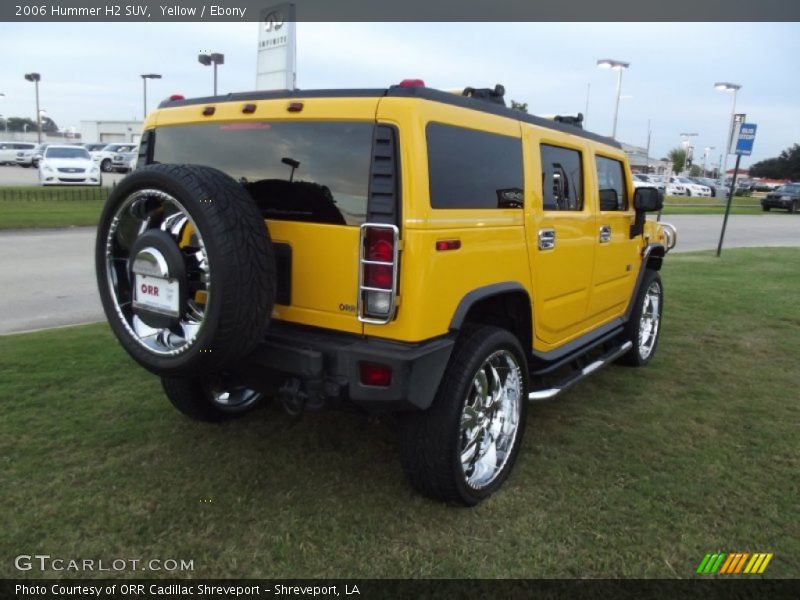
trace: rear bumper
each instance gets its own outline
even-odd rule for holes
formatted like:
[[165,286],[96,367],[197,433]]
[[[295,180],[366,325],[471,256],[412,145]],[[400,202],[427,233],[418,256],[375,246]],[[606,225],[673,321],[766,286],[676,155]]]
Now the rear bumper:
[[[418,343],[395,342],[319,329],[273,322],[265,339],[248,358],[243,368],[250,376],[260,374],[300,380],[305,388],[326,401],[335,400],[347,401],[370,411],[424,410],[431,405],[453,349],[455,336],[446,336]],[[384,365],[392,369],[391,383],[386,387],[362,385],[360,378],[360,366],[362,362]]]

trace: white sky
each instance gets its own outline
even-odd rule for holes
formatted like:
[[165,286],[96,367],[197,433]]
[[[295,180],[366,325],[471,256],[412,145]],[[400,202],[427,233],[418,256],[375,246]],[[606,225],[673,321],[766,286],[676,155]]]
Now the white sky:
[[[299,23],[298,28],[298,87],[305,89],[339,87],[384,87],[405,78],[423,78],[431,88],[491,87],[501,82],[507,89],[506,98],[528,103],[533,114],[573,114],[585,110],[587,89],[590,84],[588,129],[604,134],[611,133],[617,72],[596,68],[596,59],[611,58],[632,63],[624,75],[621,103],[617,138],[629,143],[646,146],[648,118],[652,123],[651,155],[659,157],[681,142],[680,132],[698,132],[694,141],[696,161],[705,146],[715,146],[712,163],[719,159],[732,104],[731,94],[713,89],[715,80],[740,83],[737,110],[759,125],[752,162],[769,157],[800,140],[800,24],[584,23]],[[219,68],[220,93],[253,90],[256,68],[257,23],[0,23],[0,94],[0,115],[34,117],[34,87],[22,77],[27,71],[41,72],[41,105],[60,127],[77,126],[81,120],[142,118],[142,73],[158,72],[165,78],[147,83],[149,108],[173,92],[192,97],[212,93],[212,70],[197,63],[196,55],[201,48],[224,53],[227,63]]]

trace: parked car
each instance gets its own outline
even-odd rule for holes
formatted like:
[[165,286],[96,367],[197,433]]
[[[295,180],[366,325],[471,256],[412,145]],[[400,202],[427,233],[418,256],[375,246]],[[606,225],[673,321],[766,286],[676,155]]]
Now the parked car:
[[726,197],[727,193],[726,192],[727,188],[723,186],[718,182],[706,177],[689,177],[693,182],[699,185],[709,188],[711,193],[711,197]]
[[680,184],[684,187],[687,196],[706,197],[711,197],[711,191],[709,187],[704,185],[698,184],[688,177],[680,176],[676,178]]
[[762,210],[766,212],[773,208],[778,208],[785,209],[789,212],[794,213],[800,212],[800,183],[792,183],[780,186],[775,191],[767,193],[761,200]]
[[31,144],[30,147],[17,153],[16,160],[16,164],[25,168],[33,167],[37,167],[43,151],[49,145],[46,143],[44,144]]
[[666,185],[667,195],[678,196],[683,196],[687,195],[686,189],[682,183],[677,179],[679,178],[672,176],[674,177],[670,177]]
[[[18,159],[22,155],[33,150],[37,145],[33,143],[23,142],[0,142],[0,164],[21,164]],[[30,161],[25,165],[22,166],[30,166]]]
[[134,151],[138,145],[137,143],[113,143],[107,145],[100,150],[91,153],[92,160],[98,165],[103,172],[111,172],[113,168],[113,159],[115,154]]
[[634,188],[643,187],[655,187],[664,195],[666,192],[666,187],[663,181],[657,176],[637,173],[633,175],[633,182]]
[[39,177],[41,185],[102,185],[102,178],[99,168],[92,160],[87,150],[82,147],[66,145],[54,145],[50,144],[44,151],[39,162]]
[[89,151],[91,156],[95,152],[103,150],[109,144],[105,143],[83,143],[82,145]]
[[138,156],[138,149],[133,150],[135,151],[119,153],[113,156],[111,170],[117,172],[127,173],[134,170]]

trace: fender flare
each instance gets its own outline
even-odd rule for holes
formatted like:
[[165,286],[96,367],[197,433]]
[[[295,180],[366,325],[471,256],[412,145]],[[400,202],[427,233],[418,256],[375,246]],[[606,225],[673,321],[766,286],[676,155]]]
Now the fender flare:
[[513,292],[523,292],[530,302],[530,296],[528,291],[521,283],[514,281],[500,282],[477,288],[469,292],[462,298],[457,307],[451,320],[449,328],[452,332],[460,329],[463,324],[466,317],[472,307],[477,303],[488,298]]

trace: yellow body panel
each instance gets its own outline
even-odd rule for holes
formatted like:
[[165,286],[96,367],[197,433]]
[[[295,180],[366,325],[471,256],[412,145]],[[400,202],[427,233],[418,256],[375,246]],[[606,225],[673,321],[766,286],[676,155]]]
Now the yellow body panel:
[[[532,303],[534,350],[550,351],[625,314],[642,262],[643,237],[629,238],[629,231],[635,215],[632,209],[633,186],[626,158],[621,150],[578,136],[488,113],[412,97],[366,98],[302,98],[303,110],[288,113],[289,99],[247,101],[257,106],[253,114],[242,114],[243,101],[216,102],[214,115],[202,116],[204,104],[154,110],[147,118],[145,129],[210,122],[276,120],[359,120],[394,125],[399,132],[399,165],[402,205],[400,268],[396,319],[385,325],[363,324],[357,320],[359,227],[280,221],[267,222],[274,242],[287,244],[292,248],[291,306],[275,306],[274,317],[285,321],[413,343],[447,334],[458,304],[471,291],[496,283],[515,282],[527,291]],[[448,210],[430,208],[425,126],[432,121],[520,138],[523,150],[525,197],[524,209]],[[584,209],[576,212],[542,210],[541,143],[565,146],[581,151],[584,171]],[[629,210],[600,213],[594,164],[596,153],[625,163]],[[557,247],[552,251],[540,251],[537,244],[539,231],[548,227],[557,230]],[[665,243],[663,232],[655,223],[647,222],[644,238],[652,243]],[[436,251],[437,240],[460,240],[459,250]],[[599,227],[611,226],[613,242],[605,245],[598,242]]]

